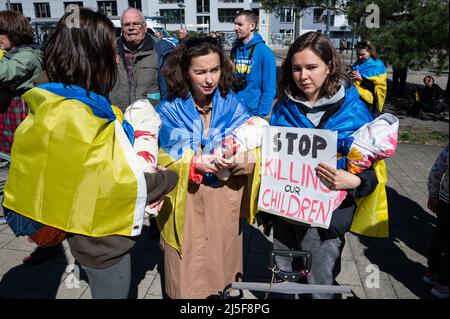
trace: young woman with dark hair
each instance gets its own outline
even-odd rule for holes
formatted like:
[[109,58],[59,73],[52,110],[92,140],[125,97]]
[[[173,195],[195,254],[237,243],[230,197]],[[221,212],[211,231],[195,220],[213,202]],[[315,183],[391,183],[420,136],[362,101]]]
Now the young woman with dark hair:
[[[347,196],[341,205],[333,212],[329,228],[325,229],[311,226],[277,216],[273,217],[273,243],[275,249],[308,250],[312,255],[312,269],[306,279],[309,284],[332,285],[340,270],[340,259],[345,240],[344,235],[350,228],[355,210],[355,199],[372,192],[377,182],[373,170],[369,169],[355,175],[347,171],[346,158],[348,151],[344,146],[346,139],[354,132],[366,123],[370,122],[372,118],[364,103],[360,100],[356,88],[352,85],[339,60],[338,55],[329,39],[323,34],[316,32],[309,32],[298,38],[291,46],[282,67],[282,77],[278,87],[278,100],[273,111],[270,124],[274,126],[282,126],[332,130],[338,133],[337,149],[338,157],[337,168],[321,163],[316,169],[317,175],[335,190],[348,190]],[[292,258],[276,256],[276,261],[279,268],[286,271],[292,271]],[[334,294],[312,294],[312,298],[334,298]]]
[[[250,205],[250,188],[255,191],[256,187],[249,187],[255,165],[256,156],[249,152],[238,152],[229,158],[218,158],[212,153],[232,132],[251,117],[243,105],[230,90],[233,70],[229,59],[218,45],[214,37],[193,38],[176,47],[166,60],[163,71],[168,85],[169,97],[158,105],[157,110],[161,118],[159,163],[178,172],[180,177],[176,188],[169,196],[156,220],[161,231],[164,254],[165,291],[170,298],[206,298],[223,290],[226,285],[242,276],[243,268],[243,256],[241,218],[246,216],[250,210],[254,213],[255,205]],[[216,175],[223,168],[229,169],[232,175],[225,181],[219,180]],[[254,192],[253,199],[257,196]]]
[[[111,26],[108,19],[103,19],[95,20],[97,14],[89,10],[80,9],[83,17],[79,27],[67,27],[66,23],[66,19],[70,18],[67,14],[60,20],[52,37],[48,42],[44,50],[44,56],[43,60],[47,76],[51,82],[57,82],[67,84],[73,84],[84,88],[89,92],[93,92],[106,96],[112,89],[115,83],[117,75],[117,50],[115,33],[111,34],[110,30]],[[91,31],[95,28],[95,32]]]
[[10,174],[4,192],[4,206],[10,211],[6,219],[19,216],[45,225],[49,225],[67,233],[70,250],[87,274],[93,298],[127,298],[131,279],[131,268],[130,251],[142,229],[144,209],[148,202],[161,204],[160,197],[174,188],[178,178],[175,173],[164,169],[151,174],[142,172],[132,145],[134,138],[133,128],[124,120],[121,110],[110,104],[106,97],[113,87],[116,76],[116,44],[113,25],[107,17],[87,9],[79,9],[80,28],[68,27],[69,12],[62,17],[44,52],[45,66],[50,83],[41,85],[27,92],[24,97],[30,108],[30,113],[16,132],[16,141],[12,149]]
[[373,116],[375,117],[381,113],[385,102],[387,91],[387,73],[385,65],[379,58],[374,45],[369,41],[363,41],[356,44],[357,61],[353,65],[352,75],[354,79],[355,85],[362,99],[366,104]]

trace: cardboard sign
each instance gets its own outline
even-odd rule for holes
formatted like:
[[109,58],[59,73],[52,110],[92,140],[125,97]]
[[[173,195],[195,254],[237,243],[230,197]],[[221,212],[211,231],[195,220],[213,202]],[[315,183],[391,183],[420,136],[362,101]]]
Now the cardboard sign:
[[321,181],[317,175],[315,169],[318,164],[322,162],[336,168],[337,140],[337,132],[325,130],[269,126],[265,128],[262,145],[261,178],[261,185],[257,209],[314,226],[328,228],[330,223],[332,213],[342,202],[342,192],[331,190],[328,185]]

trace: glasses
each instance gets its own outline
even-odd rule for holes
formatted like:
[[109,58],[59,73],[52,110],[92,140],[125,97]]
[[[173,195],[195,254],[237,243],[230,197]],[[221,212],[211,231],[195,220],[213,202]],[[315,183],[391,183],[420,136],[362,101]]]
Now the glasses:
[[133,22],[131,23],[126,23],[122,25],[122,28],[125,29],[130,29],[131,27],[135,29],[139,29],[143,27],[144,25],[144,23],[142,22]]

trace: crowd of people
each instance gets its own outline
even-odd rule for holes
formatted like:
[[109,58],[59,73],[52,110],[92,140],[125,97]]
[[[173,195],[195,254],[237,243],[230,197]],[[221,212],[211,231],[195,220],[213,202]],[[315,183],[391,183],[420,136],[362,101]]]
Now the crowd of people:
[[[236,40],[229,55],[223,49],[220,35],[191,37],[185,29],[179,30],[179,42],[176,46],[148,33],[143,14],[138,9],[128,8],[121,15],[122,33],[116,40],[113,24],[102,14],[80,8],[80,28],[68,27],[69,12],[62,17],[49,41],[40,49],[33,44],[31,26],[19,12],[0,11],[0,54],[1,152],[12,153],[8,180],[5,186],[3,206],[8,224],[17,236],[29,236],[39,247],[25,261],[38,263],[55,254],[54,248],[67,238],[71,252],[87,275],[93,298],[127,298],[131,282],[131,251],[142,230],[145,206],[149,205],[159,212],[150,225],[159,237],[164,256],[165,293],[171,298],[212,298],[229,283],[243,279],[243,222],[253,223],[258,214],[257,203],[260,178],[260,150],[234,151],[217,156],[216,151],[226,137],[253,118],[268,118],[271,126],[337,131],[338,159],[336,168],[321,162],[316,168],[316,175],[333,190],[346,192],[346,197],[333,212],[329,229],[316,227],[274,215],[264,221],[273,224],[273,245],[274,249],[309,250],[313,257],[311,274],[304,278],[308,284],[333,285],[339,272],[345,234],[349,231],[368,236],[387,237],[387,198],[385,188],[387,174],[384,162],[380,160],[358,174],[346,168],[350,152],[344,141],[381,114],[386,96],[386,69],[369,40],[357,44],[358,58],[351,73],[347,72],[330,40],[320,32],[309,32],[297,38],[290,48],[281,68],[281,79],[277,85],[275,56],[257,31],[257,16],[250,10],[241,10],[235,17]],[[426,277],[440,296],[448,296],[448,273],[441,274],[439,264],[447,262],[448,238],[444,238],[448,228],[448,190],[439,192],[438,180],[447,175],[449,146],[434,168],[430,180],[430,209],[438,214],[440,225]],[[142,173],[132,146],[136,138],[143,134],[124,119],[124,112],[136,100],[150,100],[162,122],[159,134],[156,172]],[[277,256],[277,264],[284,272],[293,270],[292,258]],[[309,296],[313,298],[337,298],[335,294],[320,293]],[[227,178],[218,178],[225,169],[228,173]]]

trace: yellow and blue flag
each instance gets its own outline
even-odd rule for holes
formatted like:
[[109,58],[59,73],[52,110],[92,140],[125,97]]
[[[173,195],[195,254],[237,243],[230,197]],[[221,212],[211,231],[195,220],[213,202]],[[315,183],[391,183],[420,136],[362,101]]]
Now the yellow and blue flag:
[[385,102],[387,91],[387,72],[384,63],[379,59],[369,58],[363,62],[357,61],[352,65],[353,69],[359,72],[363,78],[363,81],[356,80],[354,83],[362,99],[370,105],[374,105],[374,97],[379,111],[381,113]]
[[[192,96],[190,94],[186,99],[180,98],[161,101],[157,108],[162,122],[159,138],[160,147],[158,160],[159,164],[177,172],[179,176],[179,181],[176,187],[168,194],[163,207],[157,218],[157,223],[164,241],[174,248],[181,254],[182,250],[183,236],[186,208],[186,201],[189,178],[189,171],[192,158],[198,149],[202,149],[202,153],[211,153],[219,146],[226,136],[231,135],[233,131],[248,120],[251,116],[241,102],[237,99],[235,93],[229,92],[224,98],[216,88],[212,102],[212,110],[210,126],[206,133],[199,113],[195,106]],[[252,223],[256,212],[257,196],[259,189],[259,156],[257,155],[257,161],[253,175],[249,177],[249,183],[251,187],[250,197],[252,201],[249,221]]]
[[[388,218],[388,208],[386,188],[387,176],[387,169],[383,160],[374,164],[374,169],[378,179],[378,184],[375,189],[370,195],[356,200],[357,204],[357,208],[351,230],[352,231],[359,234],[372,237],[389,237]],[[362,63],[358,61],[354,63],[353,68],[360,72],[361,76],[369,81],[372,85],[365,85],[366,81],[355,81],[355,85],[359,92],[362,99],[370,105],[374,105],[374,101],[376,101],[377,111],[381,112],[385,103],[387,92],[387,74],[386,67],[380,59],[370,58]]]
[[141,232],[147,193],[144,175],[139,166],[137,157],[132,147],[133,128],[123,120],[123,115],[117,107],[111,105],[105,97],[76,86],[57,83],[50,83],[29,90],[23,96],[30,109],[29,114],[16,131],[14,143],[11,154],[11,165],[7,182],[4,191],[4,206],[12,211],[46,225],[69,232],[94,237],[113,235],[136,236]]

